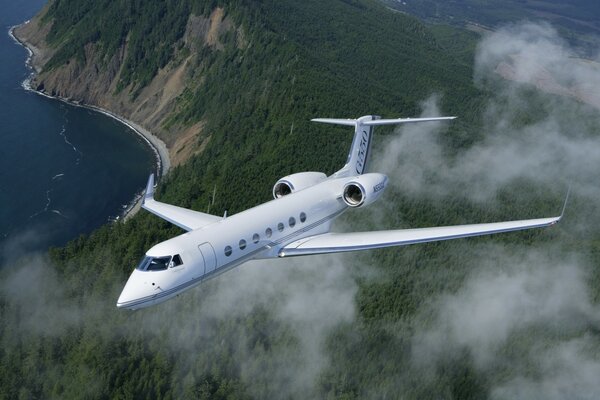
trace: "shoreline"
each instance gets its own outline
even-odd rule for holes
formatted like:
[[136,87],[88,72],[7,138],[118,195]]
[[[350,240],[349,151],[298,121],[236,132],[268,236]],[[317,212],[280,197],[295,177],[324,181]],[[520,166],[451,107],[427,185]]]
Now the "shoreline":
[[[28,51],[28,56],[25,62],[26,66],[31,72],[27,78],[20,84],[23,89],[44,97],[56,100],[61,101],[72,106],[84,108],[101,113],[112,118],[125,125],[137,135],[142,138],[155,155],[156,159],[156,169],[155,173],[157,177],[165,176],[170,168],[171,164],[168,149],[165,143],[158,137],[140,125],[128,119],[109,110],[100,107],[79,102],[71,99],[58,96],[53,96],[45,92],[34,89],[31,85],[32,80],[39,72],[39,68],[35,65],[34,58],[40,50],[23,39],[17,37],[14,32],[17,27],[29,23],[30,19],[24,22],[24,23],[10,27],[8,33],[11,38],[18,44],[24,47]],[[136,214],[140,209],[143,193],[136,193],[133,200],[129,203],[123,212],[115,218],[109,218],[109,221],[117,221],[122,218],[126,220]]]

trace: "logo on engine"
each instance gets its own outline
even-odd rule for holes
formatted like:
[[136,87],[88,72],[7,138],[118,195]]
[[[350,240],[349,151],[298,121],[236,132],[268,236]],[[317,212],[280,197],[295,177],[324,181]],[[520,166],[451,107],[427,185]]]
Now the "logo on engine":
[[384,179],[384,180],[374,186],[373,189],[374,193],[378,193],[376,192],[383,190],[385,188],[386,180],[388,179]]

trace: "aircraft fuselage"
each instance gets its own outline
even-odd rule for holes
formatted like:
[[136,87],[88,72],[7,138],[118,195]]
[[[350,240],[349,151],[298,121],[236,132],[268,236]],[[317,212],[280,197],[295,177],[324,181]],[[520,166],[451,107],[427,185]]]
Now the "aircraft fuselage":
[[308,188],[268,202],[223,219],[200,229],[183,234],[156,245],[147,252],[145,256],[155,258],[180,256],[181,265],[168,266],[161,270],[134,270],[127,283],[117,303],[118,308],[138,309],[163,302],[204,281],[252,259],[269,258],[277,257],[280,248],[305,236],[328,232],[333,220],[348,208],[340,196],[343,186],[353,178],[330,179]]

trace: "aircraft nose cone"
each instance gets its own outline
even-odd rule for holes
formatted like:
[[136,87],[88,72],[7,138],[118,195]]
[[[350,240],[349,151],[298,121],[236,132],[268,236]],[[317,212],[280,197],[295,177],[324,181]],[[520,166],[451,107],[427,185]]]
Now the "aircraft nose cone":
[[125,304],[133,300],[126,292],[125,288],[121,293],[117,301],[117,305],[116,303],[117,308],[126,308],[125,305]]
[[117,308],[127,308],[126,304],[130,303],[136,299],[131,296],[131,294],[126,285],[124,289],[122,291],[118,299],[116,304]]
[[134,270],[134,271],[129,278],[118,299],[116,304],[117,308],[123,308],[132,309],[139,308],[139,304],[138,300],[148,296],[146,285],[140,271]]

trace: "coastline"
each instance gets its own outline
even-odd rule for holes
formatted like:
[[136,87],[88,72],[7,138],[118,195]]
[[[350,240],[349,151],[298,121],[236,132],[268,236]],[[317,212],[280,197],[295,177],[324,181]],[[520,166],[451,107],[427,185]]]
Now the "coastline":
[[[171,164],[168,149],[165,143],[158,137],[140,125],[128,119],[109,110],[96,106],[83,103],[59,96],[53,96],[43,91],[36,90],[32,87],[31,83],[34,78],[40,71],[40,66],[36,65],[35,60],[40,54],[41,50],[25,40],[16,36],[14,30],[20,26],[29,23],[29,19],[22,24],[10,27],[8,34],[16,43],[22,46],[27,50],[28,56],[25,63],[27,67],[31,72],[29,76],[21,83],[23,89],[48,98],[61,101],[72,106],[86,108],[106,115],[124,124],[144,140],[154,153],[156,158],[156,177],[165,176],[170,168]],[[140,208],[143,193],[137,193],[134,198],[127,206],[120,216],[116,217],[115,221],[121,218],[126,220],[136,214]]]

